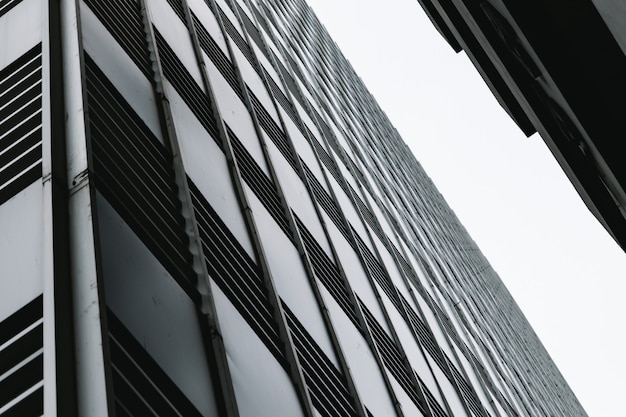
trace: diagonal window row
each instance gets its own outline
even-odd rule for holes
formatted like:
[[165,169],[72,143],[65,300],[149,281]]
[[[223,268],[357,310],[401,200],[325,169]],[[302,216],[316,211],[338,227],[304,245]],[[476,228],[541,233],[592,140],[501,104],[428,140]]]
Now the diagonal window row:
[[[241,246],[192,182],[188,179],[201,237],[206,264],[211,276],[244,318],[280,363],[286,369],[283,346],[278,335],[277,326],[258,267]],[[347,389],[345,379],[335,367],[285,304],[282,303],[306,384],[315,406],[323,417],[348,416],[355,416],[353,399]]]
[[[428,392],[427,397],[432,395],[426,386],[422,384],[414,370],[405,364],[407,361],[403,354],[392,339],[390,338],[360,299],[359,304],[365,316],[367,324],[372,334],[375,344],[381,355],[383,362],[414,403],[423,414],[428,415],[428,407],[421,398],[419,391]],[[436,401],[432,404],[428,403],[437,417],[447,415]],[[421,385],[418,387],[413,380],[414,376]]]
[[326,254],[322,248],[300,219],[294,214],[296,224],[302,238],[305,248],[310,258],[314,273],[331,294],[359,331],[362,331],[355,308],[350,298],[348,287],[342,278],[336,266]]
[[195,30],[197,34],[200,46],[214,64],[220,73],[226,80],[231,87],[235,92],[239,98],[243,101],[243,95],[233,66],[229,59],[210,35],[193,12],[192,13],[192,17]]

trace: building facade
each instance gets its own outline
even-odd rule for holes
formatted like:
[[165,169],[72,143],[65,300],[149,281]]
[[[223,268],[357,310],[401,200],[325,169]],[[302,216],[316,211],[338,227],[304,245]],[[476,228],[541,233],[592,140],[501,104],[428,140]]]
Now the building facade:
[[526,135],[539,133],[589,209],[622,248],[626,250],[626,174],[622,160],[621,139],[626,133],[623,115],[626,108],[623,98],[626,91],[626,4],[619,0],[576,0],[565,2],[554,0],[490,0],[481,2],[462,0],[418,0],[434,24],[452,47],[458,52],[464,50],[503,107]]
[[0,5],[0,416],[222,416],[233,417],[586,416],[583,410],[511,296],[368,91],[303,0],[1,0]]

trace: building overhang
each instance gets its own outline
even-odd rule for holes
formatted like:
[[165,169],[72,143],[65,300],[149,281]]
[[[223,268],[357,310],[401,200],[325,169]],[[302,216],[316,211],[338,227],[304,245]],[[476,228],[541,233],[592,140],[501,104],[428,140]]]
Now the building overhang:
[[[626,7],[618,5],[612,0],[457,0],[418,0],[442,35],[457,52],[464,50],[502,106],[528,137],[538,131],[588,207],[622,248],[626,248],[626,192],[626,165],[622,160],[621,142],[626,138],[625,110],[626,84],[626,29],[621,30],[618,22],[626,19]],[[624,11],[623,19],[615,18],[608,26],[605,17]]]

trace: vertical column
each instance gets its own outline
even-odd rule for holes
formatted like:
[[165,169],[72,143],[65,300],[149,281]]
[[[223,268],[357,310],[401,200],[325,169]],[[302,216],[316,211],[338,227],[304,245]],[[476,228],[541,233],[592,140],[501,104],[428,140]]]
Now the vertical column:
[[[273,308],[275,321],[278,325],[279,335],[284,344],[286,357],[291,378],[297,390],[301,405],[307,417],[313,417],[312,404],[304,383],[301,368],[294,350],[294,345],[286,326],[286,321],[267,261],[264,248],[260,240],[257,226],[243,183],[237,160],[234,155],[232,143],[221,114],[218,102],[215,98],[202,53],[195,27],[187,1],[181,1],[184,12],[185,22],[189,31],[196,58],[201,71],[204,87],[212,105],[212,110],[216,120],[221,143],[229,166],[232,182],[236,190],[237,197],[243,213],[248,230],[262,273],[264,284],[268,291],[269,301]],[[242,94],[249,104],[249,96],[244,82],[240,80],[243,85]],[[256,116],[251,112],[257,134],[261,138]],[[217,12],[216,17],[224,33],[223,24]],[[217,10],[216,4],[212,5],[213,9]],[[233,64],[236,68],[236,62],[233,58]],[[231,44],[226,42],[229,49]],[[268,165],[270,170],[272,165]]]
[[[44,394],[44,416],[76,416],[76,379],[72,294],[72,282],[70,272],[68,198],[66,153],[64,84],[62,38],[61,9],[61,1],[51,1],[44,4],[47,11],[47,33],[43,41],[44,71],[43,78],[47,87],[47,98],[44,102],[44,114],[49,115],[49,124],[44,124],[43,144],[44,144],[42,175],[45,195],[50,194],[51,198],[44,201],[44,344],[47,360],[44,361],[44,378],[46,382]],[[46,343],[52,346],[46,349]]]
[[111,413],[113,401],[109,387],[110,381],[105,350],[106,341],[103,335],[104,304],[102,298],[102,282],[99,276],[96,252],[95,203],[94,187],[90,175],[90,162],[85,109],[83,60],[81,40],[80,17],[77,0],[60,0],[61,40],[63,55],[63,84],[65,88],[66,143],[69,228],[70,272],[72,283],[72,303],[74,314],[74,324],[76,355],[76,390],[78,415],[84,416],[105,417]]
[[[296,237],[296,243],[307,268],[307,272],[318,301],[322,308],[332,340],[339,353],[339,359],[344,370],[347,374],[350,389],[355,398],[359,398],[357,389],[347,363],[328,310],[319,288],[313,269],[311,256],[302,240],[301,231],[294,227],[296,221],[289,219]],[[295,156],[295,163],[299,176],[303,181],[309,196],[314,203],[315,211],[322,227],[326,238],[330,243],[331,239],[320,211],[320,205],[316,196],[312,189],[312,185],[305,172],[304,163],[297,154],[288,130],[285,125],[282,114],[278,109],[277,101],[273,91],[267,87],[269,74],[264,73],[262,77],[268,91],[273,97],[273,101],[280,119],[282,128],[288,141],[291,151]],[[364,336],[376,358],[390,395],[394,399],[395,410],[399,417],[403,415],[402,411],[392,389],[385,372],[379,354],[374,346],[371,335],[367,328],[364,317],[357,306],[355,297],[348,283],[334,246],[330,244],[330,248],[342,279],[351,299],[351,303],[357,312],[361,327],[365,332]],[[276,69],[282,85],[285,91],[289,91],[275,60],[271,55],[271,50],[264,39],[263,32],[259,29],[263,45],[258,45],[270,53],[270,62]],[[288,213],[292,216],[288,203],[282,194],[281,199]],[[314,146],[311,147],[316,156],[317,162],[321,167],[320,159]],[[253,18],[258,28],[262,27],[253,13]],[[233,11],[238,15],[238,8],[232,7]],[[304,135],[309,140],[317,140]],[[304,125],[303,121],[299,120],[300,125]],[[337,204],[333,194],[333,201]],[[247,36],[249,43],[251,37]],[[293,106],[288,97],[289,104]],[[325,174],[322,168],[325,182]]]
[[185,221],[185,231],[189,239],[189,249],[193,259],[193,269],[197,277],[197,289],[201,297],[201,303],[198,315],[202,327],[204,331],[205,347],[209,361],[215,368],[217,375],[217,400],[218,404],[227,417],[238,417],[239,414],[224,344],[221,334],[219,319],[215,308],[215,304],[204,259],[202,244],[195,215],[177,133],[175,128],[162,68],[150,14],[145,0],[140,1],[154,73],[154,89],[158,104],[158,110],[173,158],[175,180],[179,193],[183,217]]
[[[329,318],[311,268],[310,260],[307,255],[294,221],[291,210],[285,199],[279,178],[274,168],[274,164],[269,154],[256,112],[243,79],[238,70],[239,79],[243,94],[243,99],[254,122],[256,131],[264,154],[264,158],[284,212],[287,216],[291,237],[299,252],[313,293],[327,328],[330,326],[329,335],[338,358],[342,364],[341,368],[348,381],[350,392],[357,402],[357,411],[360,415],[364,415],[358,396],[353,388],[350,374],[338,344]],[[230,2],[229,6],[237,18],[245,37],[244,41],[250,46],[250,39],[236,7]],[[293,145],[289,142],[287,131],[278,111],[281,127],[281,133],[285,132],[286,145],[290,153],[294,156]],[[213,9],[220,24],[223,34],[227,39],[228,35],[224,27],[222,16],[217,5],[213,3]],[[262,72],[258,71],[259,75],[268,94],[272,97],[272,93]],[[295,157],[296,173],[301,178],[305,177]],[[232,51],[229,51],[235,67],[237,62]],[[259,70],[260,65],[254,54],[251,55],[255,58],[255,64]],[[276,107],[274,97],[271,104]],[[293,349],[292,340],[289,347]],[[229,49],[231,45],[227,42]]]

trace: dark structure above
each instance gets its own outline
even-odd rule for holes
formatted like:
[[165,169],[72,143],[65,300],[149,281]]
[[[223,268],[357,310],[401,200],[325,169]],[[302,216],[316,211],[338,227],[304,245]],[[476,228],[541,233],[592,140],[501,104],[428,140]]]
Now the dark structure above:
[[621,147],[626,134],[624,98],[626,94],[626,4],[620,0],[488,0],[418,0],[440,33],[458,53],[464,49],[502,106],[528,137],[538,131],[588,207],[622,248],[626,249],[626,219],[625,202],[626,166],[623,162]]

